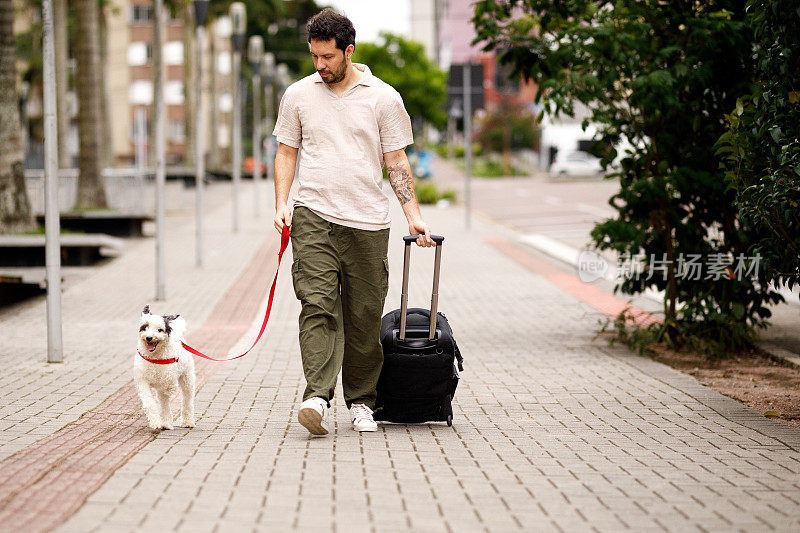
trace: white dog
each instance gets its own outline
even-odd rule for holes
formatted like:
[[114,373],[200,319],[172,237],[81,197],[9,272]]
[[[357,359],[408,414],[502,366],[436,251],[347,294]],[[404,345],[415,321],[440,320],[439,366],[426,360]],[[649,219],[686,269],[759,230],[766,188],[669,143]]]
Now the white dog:
[[195,379],[194,361],[192,355],[181,346],[181,341],[186,329],[185,320],[178,315],[151,315],[149,306],[145,306],[141,315],[137,352],[134,358],[134,380],[149,427],[155,430],[162,429],[173,429],[173,421],[168,402],[180,386],[182,397],[182,408],[179,426],[191,428],[195,426],[194,409]]

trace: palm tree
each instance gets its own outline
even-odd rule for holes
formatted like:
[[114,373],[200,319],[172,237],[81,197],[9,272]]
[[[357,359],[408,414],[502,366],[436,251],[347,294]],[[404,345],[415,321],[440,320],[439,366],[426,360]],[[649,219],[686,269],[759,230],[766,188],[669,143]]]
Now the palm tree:
[[182,19],[183,25],[182,38],[184,46],[184,103],[185,141],[184,165],[193,167],[195,163],[195,128],[198,127],[195,120],[197,107],[196,99],[198,92],[196,88],[197,73],[196,56],[196,47],[194,17],[193,7],[189,1],[182,5]]
[[67,70],[68,57],[67,16],[68,7],[67,0],[53,0],[53,9],[56,81],[57,101],[57,114],[58,132],[59,164],[60,168],[68,168],[72,166],[71,158],[68,149],[69,126],[70,122],[67,106],[67,95],[69,82]]
[[110,79],[108,67],[108,40],[107,9],[108,1],[101,0],[98,12],[100,53],[100,70],[101,90],[100,95],[102,120],[101,125],[101,145],[102,149],[101,156],[101,168],[110,167],[113,163],[113,144],[109,139],[112,132],[110,107],[111,103],[111,98]]
[[79,136],[79,173],[76,209],[108,207],[101,172],[101,163],[103,155],[101,130],[102,123],[101,99],[100,94],[103,89],[101,74],[99,32],[100,34],[98,0],[75,0],[75,7],[79,38],[76,45],[77,67],[77,93],[79,104],[78,120]]
[[14,233],[34,230],[35,226],[32,216],[24,180],[24,159],[21,128],[16,87],[16,52],[13,28],[14,0],[0,0],[0,92],[3,96],[0,100],[0,233]]

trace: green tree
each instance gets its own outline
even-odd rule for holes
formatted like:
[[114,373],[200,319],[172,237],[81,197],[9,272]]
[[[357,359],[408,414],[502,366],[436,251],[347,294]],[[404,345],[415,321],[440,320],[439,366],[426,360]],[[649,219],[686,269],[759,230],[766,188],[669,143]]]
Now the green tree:
[[[247,23],[245,42],[250,35],[260,35],[264,38],[266,51],[274,53],[277,63],[286,63],[291,71],[300,72],[302,63],[309,54],[305,30],[305,26],[309,18],[323,9],[313,0],[241,0],[246,5]],[[210,2],[210,18],[217,18],[228,13],[232,0]],[[248,71],[249,65],[243,60],[243,69]],[[170,0],[175,5],[185,0]]]
[[764,275],[768,281],[792,287],[800,282],[800,8],[795,0],[754,0],[748,3],[748,21],[755,34],[755,65],[756,81],[753,91],[740,99],[728,118],[730,129],[721,139],[719,152],[724,155],[728,182],[736,192],[736,198],[741,217],[755,231],[750,253],[759,253],[763,258]]
[[437,127],[443,126],[447,120],[443,109],[447,99],[446,75],[425,55],[424,47],[420,44],[389,33],[381,33],[383,43],[379,44],[367,43],[357,43],[353,61],[368,65],[373,74],[396,89],[402,97],[406,108],[412,119],[423,119]]
[[[536,83],[548,114],[571,113],[576,100],[588,106],[599,129],[597,146],[620,146],[622,140],[632,147],[622,154],[616,176],[621,190],[608,201],[618,214],[594,228],[592,235],[596,247],[628,256],[644,253],[646,270],[654,275],[633,276],[618,285],[618,289],[633,295],[651,287],[664,291],[664,322],[647,331],[660,341],[693,343],[697,347],[717,354],[749,346],[756,326],[765,326],[769,311],[764,304],[781,300],[763,281],[740,273],[737,280],[727,279],[749,248],[749,234],[738,218],[733,192],[726,187],[713,146],[725,129],[724,114],[734,107],[736,96],[746,92],[752,81],[752,34],[745,21],[745,0],[711,0],[703,2],[667,2],[647,0],[553,2],[536,0],[513,0],[504,2],[478,1],[473,19],[480,41],[486,41],[486,49],[500,49],[500,60]],[[699,280],[681,267],[696,253],[706,266]],[[601,154],[606,165],[618,158],[615,149]],[[707,280],[709,260],[722,269]]]

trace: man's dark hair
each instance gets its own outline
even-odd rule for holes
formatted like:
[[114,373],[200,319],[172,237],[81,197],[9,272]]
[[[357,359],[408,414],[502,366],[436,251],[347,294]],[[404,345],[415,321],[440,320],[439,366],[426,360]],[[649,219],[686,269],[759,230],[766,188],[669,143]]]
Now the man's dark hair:
[[351,21],[346,17],[329,8],[327,8],[312,17],[308,22],[306,26],[308,34],[308,41],[314,40],[323,41],[328,41],[335,38],[337,48],[344,52],[348,46],[355,43],[355,29]]

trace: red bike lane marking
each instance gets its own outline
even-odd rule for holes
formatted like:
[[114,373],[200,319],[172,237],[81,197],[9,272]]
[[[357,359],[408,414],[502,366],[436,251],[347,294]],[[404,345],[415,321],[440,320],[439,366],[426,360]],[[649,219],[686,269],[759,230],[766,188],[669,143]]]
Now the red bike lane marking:
[[[0,462],[0,524],[8,531],[47,531],[55,528],[79,510],[87,498],[101,486],[116,470],[156,437],[147,426],[133,382],[121,388],[96,407],[54,433],[24,448]],[[214,353],[227,353],[249,327],[260,307],[264,293],[263,288],[268,288],[277,259],[277,243],[270,238],[257,252],[244,271],[218,302],[204,326],[190,332],[191,342]],[[196,359],[196,392],[200,389],[221,363]],[[172,410],[180,404],[176,397]]]
[[581,281],[576,274],[569,273],[546,261],[536,256],[523,247],[503,238],[490,236],[483,240],[505,255],[528,270],[542,276],[550,282],[580,301],[585,303],[611,318],[615,318],[618,314],[627,309],[634,322],[641,325],[660,322],[660,318],[637,307],[588,283]]

